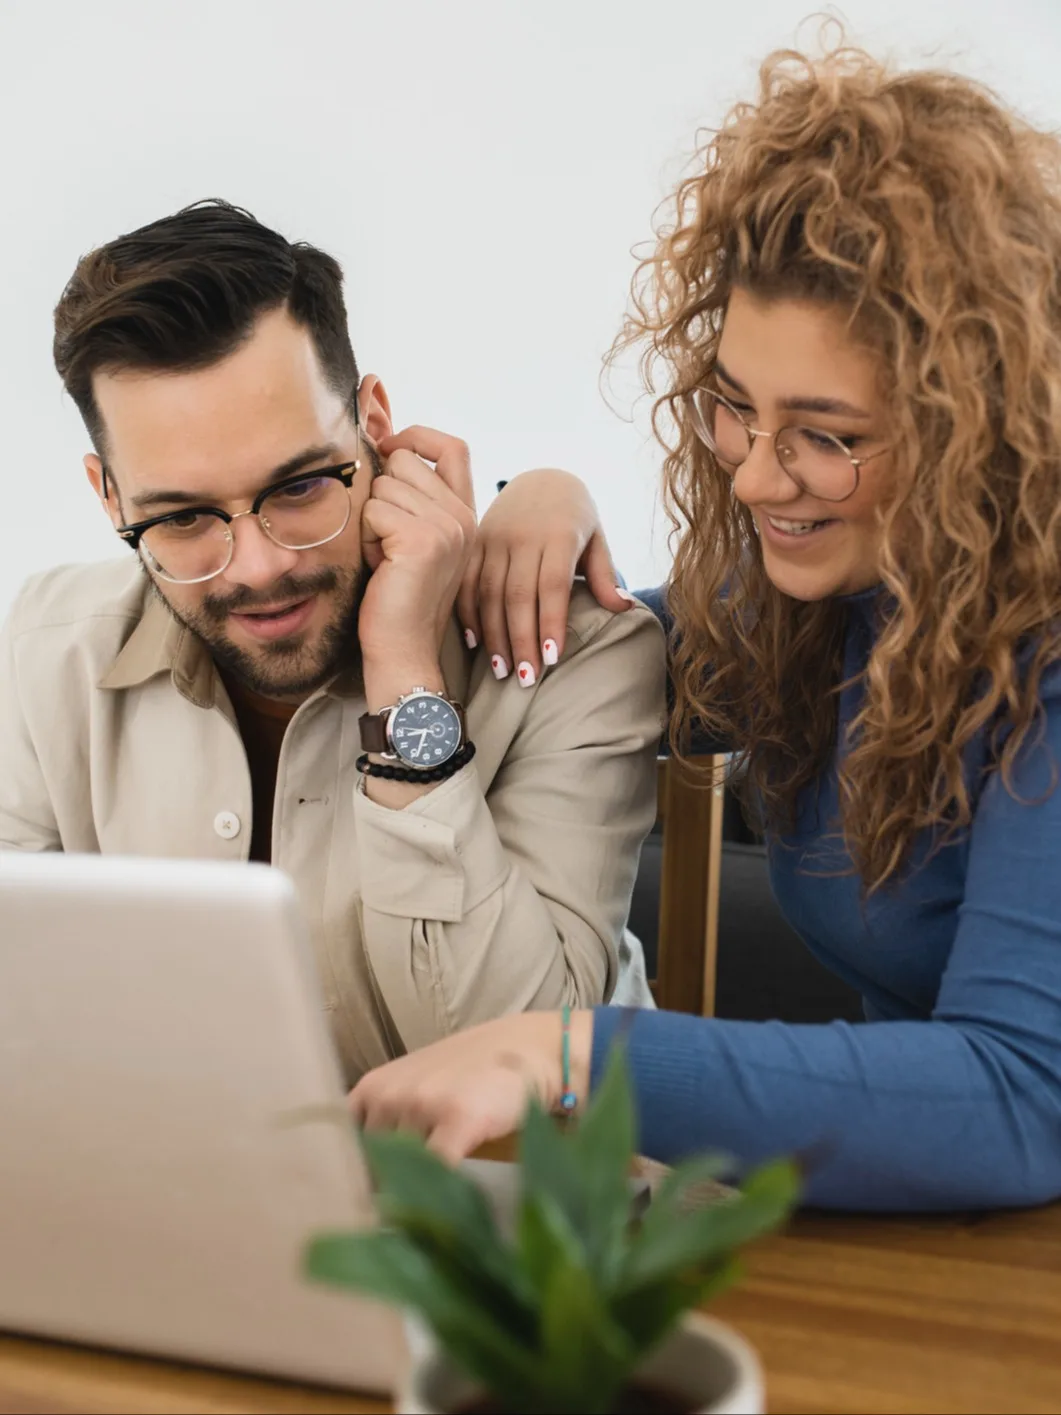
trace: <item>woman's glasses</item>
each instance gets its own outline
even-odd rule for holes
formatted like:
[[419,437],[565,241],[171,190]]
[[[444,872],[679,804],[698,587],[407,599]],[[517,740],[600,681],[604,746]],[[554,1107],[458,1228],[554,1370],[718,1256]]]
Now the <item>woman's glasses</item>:
[[803,425],[786,425],[773,434],[753,428],[723,395],[709,388],[699,388],[685,395],[684,401],[693,430],[726,471],[733,472],[751,455],[755,438],[767,437],[772,439],[777,458],[784,471],[798,486],[817,499],[829,502],[841,502],[853,495],[859,484],[861,466],[889,449],[883,448],[862,457],[856,457],[842,439],[831,433]]

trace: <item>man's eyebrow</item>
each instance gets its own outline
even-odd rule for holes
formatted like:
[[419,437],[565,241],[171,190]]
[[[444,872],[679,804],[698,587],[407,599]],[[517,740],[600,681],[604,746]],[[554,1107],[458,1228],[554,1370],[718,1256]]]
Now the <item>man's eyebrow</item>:
[[[305,449],[273,469],[262,484],[263,487],[277,483],[316,463],[326,462],[339,456],[338,448],[332,442]],[[208,498],[181,490],[154,490],[130,498],[131,504],[141,511],[149,511],[162,506],[206,506],[212,504]]]
[[[786,411],[806,412],[855,418],[868,421],[872,415],[868,412],[842,400],[829,398],[804,396],[796,396],[781,400],[779,406]],[[747,391],[725,368],[720,362],[716,361],[715,372],[718,377],[736,392],[745,397],[749,397]]]

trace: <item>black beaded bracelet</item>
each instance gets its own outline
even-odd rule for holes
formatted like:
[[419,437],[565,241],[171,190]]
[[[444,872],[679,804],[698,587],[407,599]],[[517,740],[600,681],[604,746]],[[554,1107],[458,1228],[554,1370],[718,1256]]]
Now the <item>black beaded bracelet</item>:
[[467,742],[446,762],[434,768],[421,769],[371,762],[367,754],[363,754],[357,759],[356,768],[359,773],[376,778],[414,784],[437,783],[452,777],[475,756],[475,744]]

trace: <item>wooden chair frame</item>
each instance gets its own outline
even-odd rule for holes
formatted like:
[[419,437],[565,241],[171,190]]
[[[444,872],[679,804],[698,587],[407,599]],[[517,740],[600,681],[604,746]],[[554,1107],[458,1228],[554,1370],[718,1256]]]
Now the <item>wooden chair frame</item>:
[[650,983],[657,1007],[707,1016],[714,1014],[716,977],[721,860],[723,793],[721,774],[724,758],[718,756],[702,760],[713,765],[715,786],[703,779],[695,780],[674,758],[660,757],[658,765],[658,818],[662,826],[662,850],[657,975]]

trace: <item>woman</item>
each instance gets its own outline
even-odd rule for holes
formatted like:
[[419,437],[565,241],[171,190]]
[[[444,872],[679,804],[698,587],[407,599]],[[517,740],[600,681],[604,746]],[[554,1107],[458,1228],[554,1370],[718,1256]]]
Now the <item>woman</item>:
[[[627,1035],[645,1152],[666,1159],[709,1145],[751,1163],[772,1152],[810,1152],[809,1201],[837,1207],[923,1209],[1035,1204],[1061,1195],[1061,791],[1055,790],[1061,737],[1061,150],[967,80],[938,73],[891,75],[864,55],[842,50],[815,64],[782,54],[764,64],[758,103],[735,109],[677,193],[673,219],[640,274],[625,344],[640,338],[666,456],[664,482],[679,537],[665,604],[673,623],[674,742],[681,747],[694,731],[738,751],[768,826],[773,888],[786,915],[817,955],[864,994],[868,1024],[786,1025],[639,1013]],[[369,1125],[412,1125],[450,1156],[517,1125],[529,1086],[553,1106],[561,1096],[561,1020],[551,1013],[502,1019],[370,1075],[353,1094],[354,1111]],[[491,650],[540,662],[534,642],[560,640],[571,556],[590,546],[596,581],[606,560],[595,512],[581,486],[564,473],[530,473],[509,485],[484,525],[482,632]],[[604,1009],[573,1018],[571,1090],[586,1097],[627,1014]],[[504,603],[532,603],[540,580],[542,607],[505,620]]]

